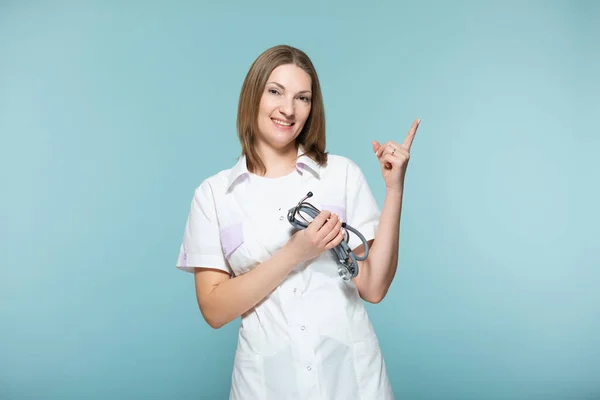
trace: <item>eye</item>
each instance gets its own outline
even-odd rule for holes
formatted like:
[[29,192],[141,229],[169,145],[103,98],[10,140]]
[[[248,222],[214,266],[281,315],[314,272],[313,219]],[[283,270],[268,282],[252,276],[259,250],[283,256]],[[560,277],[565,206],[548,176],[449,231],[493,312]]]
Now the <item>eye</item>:
[[277,95],[279,94],[279,91],[278,90],[274,88],[270,88],[269,90],[268,88],[268,92],[272,94]]
[[310,103],[310,100],[312,100],[308,97],[304,96],[300,96],[299,99],[304,102],[309,103]]

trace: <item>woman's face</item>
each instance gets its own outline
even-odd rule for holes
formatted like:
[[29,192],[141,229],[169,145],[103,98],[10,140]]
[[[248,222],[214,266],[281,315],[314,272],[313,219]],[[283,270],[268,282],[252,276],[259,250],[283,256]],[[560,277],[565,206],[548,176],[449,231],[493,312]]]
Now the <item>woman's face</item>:
[[285,64],[274,69],[268,79],[259,105],[258,118],[259,135],[258,139],[259,145],[266,145],[275,149],[282,149],[293,143],[302,130],[311,110],[311,90],[312,84],[310,76],[302,69],[292,64]]

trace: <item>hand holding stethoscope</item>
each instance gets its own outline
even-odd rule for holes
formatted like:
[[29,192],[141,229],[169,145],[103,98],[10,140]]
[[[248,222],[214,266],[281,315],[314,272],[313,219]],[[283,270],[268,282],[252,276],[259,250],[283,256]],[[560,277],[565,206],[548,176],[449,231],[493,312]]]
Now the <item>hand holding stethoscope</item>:
[[403,189],[407,165],[410,158],[410,149],[421,119],[416,119],[413,123],[403,143],[399,144],[393,141],[389,141],[382,145],[375,141],[372,142],[374,151],[380,163],[383,177],[388,191],[393,191],[401,193]]

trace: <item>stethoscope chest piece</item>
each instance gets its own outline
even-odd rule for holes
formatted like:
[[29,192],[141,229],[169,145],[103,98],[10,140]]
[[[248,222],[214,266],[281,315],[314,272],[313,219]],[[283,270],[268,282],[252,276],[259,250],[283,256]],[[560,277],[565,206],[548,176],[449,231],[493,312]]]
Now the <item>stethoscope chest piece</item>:
[[338,268],[338,273],[342,280],[346,281],[347,282],[351,280],[353,276],[348,267],[343,265],[340,265]]

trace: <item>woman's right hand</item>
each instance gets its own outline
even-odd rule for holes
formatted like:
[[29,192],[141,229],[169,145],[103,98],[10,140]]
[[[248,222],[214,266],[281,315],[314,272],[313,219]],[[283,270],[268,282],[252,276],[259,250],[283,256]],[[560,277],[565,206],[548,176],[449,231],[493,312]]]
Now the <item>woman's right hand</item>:
[[342,242],[345,236],[342,227],[342,222],[337,215],[323,209],[306,228],[295,233],[289,240],[288,244],[300,263],[312,259],[333,248]]

